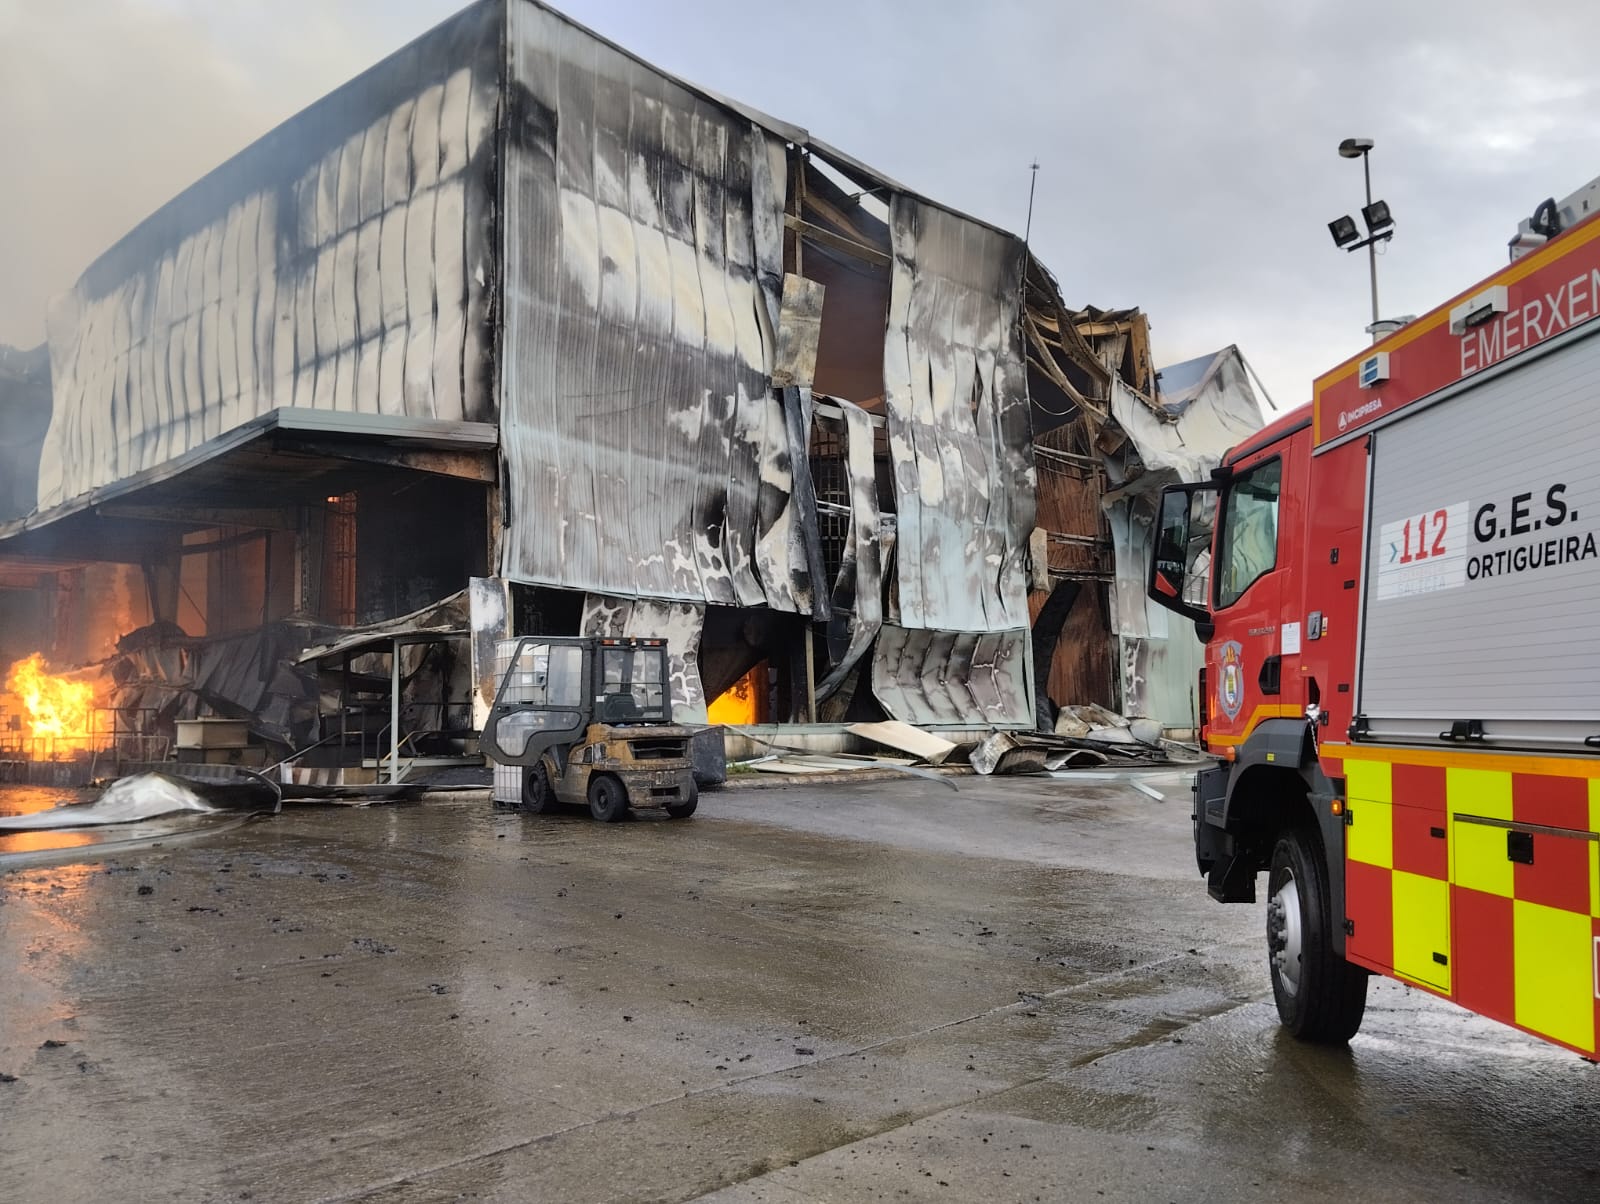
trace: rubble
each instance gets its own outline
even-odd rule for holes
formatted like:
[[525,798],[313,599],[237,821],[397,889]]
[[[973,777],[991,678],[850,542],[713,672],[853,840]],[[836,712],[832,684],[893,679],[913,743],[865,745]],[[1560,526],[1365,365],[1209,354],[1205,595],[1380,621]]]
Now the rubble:
[[1164,739],[1160,722],[1145,718],[1127,718],[1094,704],[1062,708],[1054,732],[997,729],[976,744],[964,744],[916,726],[900,722],[855,724],[844,729],[852,735],[909,754],[905,757],[841,752],[817,753],[777,744],[745,729],[734,729],[769,751],[765,755],[734,763],[735,773],[812,775],[878,768],[937,776],[933,771],[960,772],[967,768],[980,775],[1011,775],[1097,768],[1111,763],[1126,768],[1173,765],[1192,760],[1195,750]]
[[1043,772],[1077,766],[1098,766],[1106,763],[1107,757],[1098,751],[1074,746],[1068,738],[1040,733],[999,731],[984,741],[971,753],[971,764],[976,772],[985,776],[996,774],[1007,775]]
[[1080,766],[1091,767],[1114,762],[1127,766],[1169,764],[1173,759],[1171,749],[1163,737],[1160,722],[1145,718],[1126,718],[1097,704],[1062,707],[1052,733],[998,731],[986,740],[971,755],[972,764],[979,774],[1010,774],[1052,771]]

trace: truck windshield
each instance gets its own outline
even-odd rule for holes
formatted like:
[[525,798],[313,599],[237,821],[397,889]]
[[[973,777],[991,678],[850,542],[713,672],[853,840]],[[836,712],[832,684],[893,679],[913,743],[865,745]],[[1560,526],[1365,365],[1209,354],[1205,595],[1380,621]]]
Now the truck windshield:
[[1256,580],[1275,567],[1282,460],[1274,459],[1258,465],[1234,478],[1227,491],[1222,525],[1220,552],[1221,570],[1217,575],[1217,607],[1226,607],[1235,603]]

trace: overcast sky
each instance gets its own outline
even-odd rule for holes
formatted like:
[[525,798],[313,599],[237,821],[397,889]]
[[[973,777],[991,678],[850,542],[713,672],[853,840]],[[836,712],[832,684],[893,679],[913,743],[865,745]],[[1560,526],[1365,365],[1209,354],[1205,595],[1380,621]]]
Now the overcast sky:
[[[941,202],[1022,233],[1032,159],[1041,162],[1031,242],[1074,305],[1139,306],[1150,315],[1158,362],[1172,363],[1237,342],[1282,409],[1308,399],[1311,378],[1362,347],[1369,306],[1365,255],[1336,251],[1325,224],[1362,204],[1361,166],[1335,154],[1344,136],[1372,137],[1375,194],[1392,203],[1398,233],[1378,266],[1383,315],[1422,312],[1504,263],[1506,241],[1542,197],[1566,195],[1600,173],[1600,116],[1594,109],[1600,5],[1564,0],[1535,4],[1245,0],[808,0],[567,0],[566,13],[662,67],[799,125]],[[184,186],[285,118],[462,6],[442,0],[0,0],[0,341],[29,346],[43,340],[45,308],[100,251]]]

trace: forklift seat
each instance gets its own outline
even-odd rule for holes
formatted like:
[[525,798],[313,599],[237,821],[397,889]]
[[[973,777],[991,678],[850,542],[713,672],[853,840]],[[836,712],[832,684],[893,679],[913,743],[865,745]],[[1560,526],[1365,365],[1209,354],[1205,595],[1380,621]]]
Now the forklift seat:
[[605,694],[601,709],[600,720],[605,723],[618,723],[641,719],[642,711],[635,697],[630,693]]

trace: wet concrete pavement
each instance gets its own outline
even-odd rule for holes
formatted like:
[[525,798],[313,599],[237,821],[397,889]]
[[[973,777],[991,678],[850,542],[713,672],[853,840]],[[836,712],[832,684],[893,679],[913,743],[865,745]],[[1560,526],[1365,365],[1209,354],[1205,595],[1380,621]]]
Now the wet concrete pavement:
[[[1118,784],[964,779],[956,792],[925,781],[708,793],[695,820],[599,826],[576,814],[545,819],[493,812],[480,798],[358,810],[297,810],[212,838],[88,864],[0,873],[0,1074],[0,1192],[0,1200],[711,1200],[715,1201],[1197,1199],[1593,1199],[1600,1194],[1600,1070],[1394,983],[1375,983],[1365,1029],[1348,1051],[1310,1050],[1280,1036],[1266,988],[1259,909],[1211,904],[1189,859],[1187,790],[1170,777],[1161,803]],[[21,796],[0,787],[0,810],[19,809]]]

